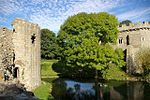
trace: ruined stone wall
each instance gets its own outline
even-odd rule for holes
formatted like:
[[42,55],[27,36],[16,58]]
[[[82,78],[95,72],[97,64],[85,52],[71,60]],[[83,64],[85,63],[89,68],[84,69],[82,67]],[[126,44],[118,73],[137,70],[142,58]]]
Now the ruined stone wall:
[[14,28],[13,36],[13,40],[15,55],[15,66],[18,70],[18,78],[21,83],[25,84],[28,89],[33,89],[40,85],[41,81],[40,74],[40,29],[38,25],[36,24],[31,23],[21,19],[15,19],[12,24]]
[[[8,30],[7,28],[3,27],[0,28],[0,82],[2,79],[5,80],[12,81],[16,80],[25,85],[29,91],[30,90],[33,89],[39,86],[41,82],[40,71],[40,29],[38,25],[21,19],[15,19],[12,24],[12,25],[14,29],[12,30]],[[7,80],[6,78],[7,75]]]
[[4,77],[4,72],[3,71],[7,69],[11,70],[12,63],[13,63],[12,59],[13,55],[12,54],[13,48],[12,37],[12,33],[13,35],[12,31],[11,31],[4,27],[0,27],[0,79],[1,81]]
[[134,72],[135,71],[137,66],[135,62],[135,56],[137,52],[140,48],[150,47],[150,24],[146,22],[145,23],[131,24],[128,26],[124,25],[118,28],[119,30],[118,38],[117,43],[115,47],[116,48],[122,48],[125,52],[126,50],[126,54],[127,68],[127,72],[130,73]]

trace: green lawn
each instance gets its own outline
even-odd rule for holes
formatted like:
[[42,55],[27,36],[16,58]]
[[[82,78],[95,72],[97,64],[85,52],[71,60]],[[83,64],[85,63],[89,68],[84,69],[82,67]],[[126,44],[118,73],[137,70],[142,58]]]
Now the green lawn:
[[53,63],[57,62],[57,60],[41,60],[41,73],[42,79],[44,77],[48,77],[53,78],[57,76],[57,73],[53,71],[52,66]]
[[42,82],[41,86],[36,89],[33,91],[36,97],[37,97],[41,100],[54,100],[54,99],[50,93],[51,93],[52,87],[52,81],[59,76],[56,75],[59,73],[54,72],[52,69],[52,64],[55,62],[57,62],[57,60],[41,60],[41,74]]

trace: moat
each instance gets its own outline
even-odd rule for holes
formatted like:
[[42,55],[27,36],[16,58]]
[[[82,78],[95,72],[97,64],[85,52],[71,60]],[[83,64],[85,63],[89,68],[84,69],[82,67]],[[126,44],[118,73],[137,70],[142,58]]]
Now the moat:
[[150,84],[149,84],[145,82],[138,82],[120,81],[101,81],[95,82],[95,80],[76,80],[57,78],[59,79],[54,80],[52,86],[52,91],[51,93],[56,100],[150,100],[150,94],[149,96],[150,90]]

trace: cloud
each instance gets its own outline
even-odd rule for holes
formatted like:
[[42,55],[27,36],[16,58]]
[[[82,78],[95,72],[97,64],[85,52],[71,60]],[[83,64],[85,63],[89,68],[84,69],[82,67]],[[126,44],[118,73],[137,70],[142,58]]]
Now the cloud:
[[18,7],[17,4],[18,3],[13,1],[13,0],[0,0],[0,13],[3,13],[5,15],[6,14],[10,14],[16,11],[17,11]]
[[40,9],[37,9],[33,10],[31,15],[30,16],[30,20],[33,22],[37,23],[41,26],[43,27],[41,28],[48,28],[52,30],[53,31],[58,32],[60,26],[63,22],[68,16],[66,14],[64,17],[64,13],[65,13],[76,3],[80,3],[84,1],[85,0],[72,0],[72,1],[70,0],[68,3],[68,0],[56,0],[52,2],[48,2],[46,3],[40,2],[40,3],[42,7],[36,7]]
[[[135,16],[141,16],[145,14],[145,13],[149,13],[149,9],[145,8],[139,10],[141,11],[134,11],[136,10],[130,11],[126,11],[126,9],[125,8],[123,13],[121,9],[119,15],[117,12],[118,10],[116,8],[120,9],[118,7],[119,6],[123,5],[127,5],[125,3],[126,0],[0,0],[0,20],[7,18],[7,20],[11,20],[17,18],[15,17],[20,17],[35,23],[39,24],[41,27],[42,28],[47,28],[53,31],[58,32],[59,28],[68,17],[69,16],[76,14],[80,12],[88,12],[86,13],[95,12],[104,12],[104,11],[116,14],[121,20],[129,18],[133,19],[138,18]],[[111,12],[111,9],[114,9],[114,12]],[[0,21],[0,25],[2,22],[3,21]]]
[[0,13],[4,15],[4,17],[11,16],[11,14],[15,14],[17,18],[18,17],[23,16],[24,18],[29,20],[35,23],[37,23],[43,28],[49,28],[53,31],[58,31],[60,26],[68,16],[70,16],[80,12],[93,12],[106,11],[111,8],[116,6],[120,1],[119,0],[115,0],[115,3],[114,0],[0,0]]
[[96,12],[107,11],[112,8],[117,6],[118,4],[122,3],[121,1],[117,0],[115,0],[117,2],[114,2],[114,0],[110,0],[104,1],[106,0],[69,0],[54,0],[56,1],[50,4],[53,6],[50,10],[49,8],[51,7],[45,8],[43,8],[37,11],[34,12],[36,13],[32,13],[32,15],[30,17],[33,22],[38,22],[39,25],[45,28],[49,28],[53,31],[57,32],[59,29],[60,25],[62,25],[64,21],[65,20],[70,16],[76,14],[80,12],[88,12],[88,13],[92,12]]
[[116,6],[119,2],[120,4],[120,0],[115,0],[115,3],[114,0],[0,0],[0,14],[3,14],[3,17],[7,17],[12,15],[16,15],[12,17],[22,17],[31,21],[35,23],[37,23],[43,28],[48,28],[56,32],[58,31],[61,24],[63,24],[64,20],[66,20],[68,17],[69,16],[76,14],[80,12],[95,12],[106,11]]
[[[144,20],[144,19],[147,19],[147,18],[145,18],[146,17],[146,15],[150,15],[150,8],[140,8],[140,9],[135,9],[130,11],[127,11],[117,15],[117,16],[120,20],[130,19],[130,20],[135,20],[135,19],[138,19],[138,21]],[[144,17],[145,16],[145,17]],[[148,16],[147,16],[148,17]],[[143,17],[144,17],[144,18]]]

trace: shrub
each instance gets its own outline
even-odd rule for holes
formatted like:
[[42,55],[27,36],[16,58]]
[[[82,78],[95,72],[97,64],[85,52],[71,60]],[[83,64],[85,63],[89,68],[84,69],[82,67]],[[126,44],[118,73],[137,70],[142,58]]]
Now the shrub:
[[138,67],[142,67],[140,68],[144,70],[143,73],[144,75],[148,75],[150,71],[150,48],[143,48],[139,50],[135,56],[136,63]]
[[102,77],[107,80],[125,80],[127,76],[125,72],[120,69],[120,68],[113,65],[111,66],[103,72]]

